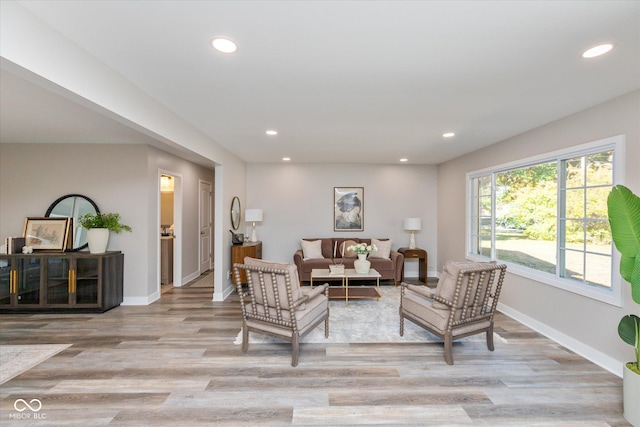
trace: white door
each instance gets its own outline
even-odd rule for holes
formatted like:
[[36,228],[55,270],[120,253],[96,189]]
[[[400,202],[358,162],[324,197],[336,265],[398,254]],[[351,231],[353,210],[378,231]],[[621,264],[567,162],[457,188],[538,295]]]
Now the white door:
[[200,196],[199,203],[200,248],[200,272],[201,274],[211,269],[211,250],[212,246],[211,241],[212,219],[211,212],[212,199],[211,190],[211,183],[200,181],[199,186],[199,192]]

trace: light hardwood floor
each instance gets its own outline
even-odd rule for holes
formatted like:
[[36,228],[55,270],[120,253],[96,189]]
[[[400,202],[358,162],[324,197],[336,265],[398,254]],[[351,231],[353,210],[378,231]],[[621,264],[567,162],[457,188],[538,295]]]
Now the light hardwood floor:
[[[245,354],[233,342],[242,324],[236,295],[221,303],[211,301],[211,289],[182,287],[164,292],[161,301],[145,307],[119,307],[103,314],[0,315],[0,344],[72,343],[71,347],[0,386],[0,425],[77,425],[88,426],[111,425],[185,425],[304,425],[541,426],[628,426],[622,415],[621,379],[505,316],[497,316],[496,331],[509,342],[507,346],[496,343],[496,352],[489,352],[481,341],[454,345],[454,366],[445,365],[441,344],[402,343],[398,344],[302,344],[299,367],[292,369],[289,343],[252,345]],[[16,399],[40,399],[45,418],[28,423],[11,419]]]

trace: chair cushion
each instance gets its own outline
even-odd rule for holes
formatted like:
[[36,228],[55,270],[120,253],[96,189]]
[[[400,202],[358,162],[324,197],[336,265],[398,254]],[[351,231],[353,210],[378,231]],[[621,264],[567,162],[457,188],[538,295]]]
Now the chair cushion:
[[[459,272],[466,269],[482,267],[495,264],[495,262],[463,262],[447,261],[444,266],[442,274],[436,287],[435,294],[440,297],[452,302],[453,302]],[[467,288],[467,284],[464,280],[460,290],[460,298],[455,308],[461,308],[465,304],[463,299]],[[447,309],[448,305],[434,301],[434,308]],[[479,280],[479,274],[476,274],[475,281]],[[469,301],[468,306],[472,305],[473,301]]]
[[[303,335],[308,332],[310,328],[314,326],[318,318],[323,316],[328,313],[328,300],[324,294],[320,294],[305,303],[305,309],[299,309],[295,311],[296,321],[299,334]],[[284,326],[280,326],[253,319],[247,319],[247,325],[252,328],[258,329],[282,336],[291,338],[292,334],[292,330]],[[285,309],[282,313],[284,321],[291,321],[291,312]],[[259,313],[264,313],[264,306],[260,304],[257,308]],[[271,316],[276,316],[276,312],[274,308],[270,308],[269,312]],[[250,303],[246,303],[248,313],[251,310]]]
[[393,241],[391,239],[383,240],[374,239],[371,240],[372,245],[375,245],[377,249],[371,252],[369,256],[371,258],[375,258],[390,259],[390,254]]
[[443,309],[435,308],[432,300],[424,296],[410,290],[406,290],[402,298],[402,307],[403,311],[410,313],[419,318],[437,331],[444,333],[447,323],[450,311],[447,309]]
[[[450,313],[450,309],[443,309],[435,307],[437,303],[430,299],[407,288],[402,299],[402,307],[404,312],[412,314],[435,331],[444,334],[446,330]],[[462,325],[452,330],[453,339],[457,336],[467,334],[475,331],[479,332],[489,327],[492,323],[488,320],[480,320],[482,321]],[[459,318],[461,310],[457,310],[455,318]]]
[[[287,271],[290,277],[292,297],[294,302],[300,299],[303,295],[301,290],[298,272],[295,264],[270,262],[248,257],[245,257],[244,262],[246,265],[270,268]],[[278,292],[280,296],[280,306],[284,309],[289,309],[289,305],[286,296],[287,290],[284,276],[278,275],[276,280]],[[267,304],[275,307],[275,295],[271,286],[266,286],[266,294]],[[256,299],[258,304],[264,304],[263,296],[259,294],[259,285],[255,287],[256,291]],[[246,271],[252,275],[252,280],[257,284],[259,280],[258,272],[252,272]],[[265,281],[270,276],[268,273],[265,276]]]
[[303,260],[318,259],[324,259],[322,252],[322,240],[307,241],[309,240],[301,240],[301,245],[303,253]]

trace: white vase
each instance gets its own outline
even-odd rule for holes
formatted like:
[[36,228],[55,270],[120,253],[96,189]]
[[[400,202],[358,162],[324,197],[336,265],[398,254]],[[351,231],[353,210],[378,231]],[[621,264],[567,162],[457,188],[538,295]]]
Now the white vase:
[[106,252],[106,250],[109,238],[109,229],[103,228],[93,228],[88,230],[87,231],[87,240],[89,248],[90,253],[97,254]]
[[624,417],[635,427],[640,427],[640,375],[637,374],[629,369],[625,363],[623,373],[623,397]]
[[358,260],[354,260],[354,269],[357,271],[355,272],[361,274],[368,273],[369,271],[371,262],[366,259],[367,255],[365,254],[358,254]]

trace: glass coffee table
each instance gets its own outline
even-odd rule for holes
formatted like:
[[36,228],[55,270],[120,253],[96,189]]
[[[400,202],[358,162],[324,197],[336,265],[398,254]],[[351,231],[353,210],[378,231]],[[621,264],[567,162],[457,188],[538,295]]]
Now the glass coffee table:
[[[379,284],[381,276],[375,269],[371,269],[366,273],[358,273],[353,269],[345,269],[343,274],[337,274],[333,273],[328,269],[313,269],[311,273],[310,286],[313,287],[314,280],[340,280],[342,286],[338,287],[334,286],[329,288],[329,299],[344,299],[347,307],[349,299],[380,298],[379,289]],[[376,279],[376,287],[362,286],[349,288],[349,280],[359,280],[362,279]]]

